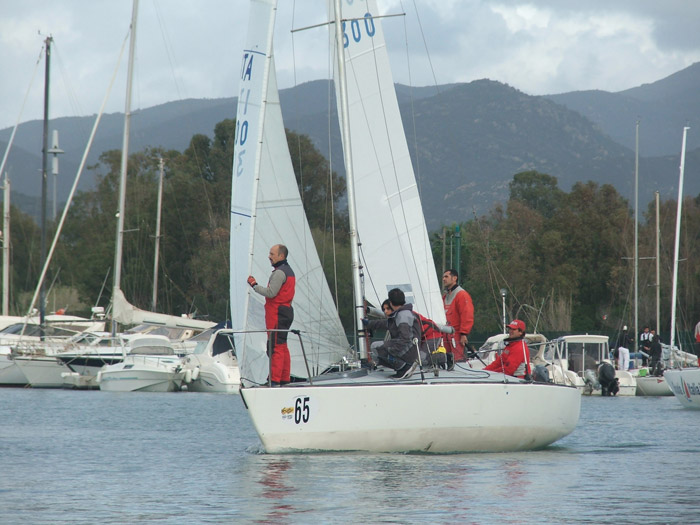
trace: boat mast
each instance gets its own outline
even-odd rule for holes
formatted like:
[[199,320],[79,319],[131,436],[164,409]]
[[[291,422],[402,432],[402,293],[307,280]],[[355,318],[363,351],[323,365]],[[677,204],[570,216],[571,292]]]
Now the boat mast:
[[5,316],[9,315],[9,269],[10,231],[10,180],[6,171],[5,176],[5,183],[3,187],[4,192],[3,209],[2,249],[3,257],[2,286],[3,284],[2,303],[2,315]]
[[53,204],[52,219],[55,220],[57,215],[56,209],[57,195],[56,196],[57,188],[57,177],[59,173],[59,168],[58,155],[65,153],[64,151],[59,148],[58,137],[58,130],[53,130],[52,148],[48,150],[48,153],[52,154],[52,164],[53,186]]
[[660,260],[660,228],[659,205],[659,192],[658,189],[655,193],[656,215],[656,320],[655,329],[658,337],[660,333]]
[[635,212],[634,235],[634,312],[635,342],[638,348],[639,342],[635,340],[639,337],[638,314],[638,268],[639,264],[638,245],[638,226],[639,222],[638,213],[638,185],[639,163],[638,159],[639,147],[639,120],[637,120],[636,125],[635,148]]
[[[341,0],[334,0],[334,13],[336,46],[338,69],[338,86],[340,97],[340,124],[345,152],[345,163],[348,203],[351,251],[355,317],[356,329],[361,332],[363,327],[361,320],[364,316],[364,296],[361,279],[361,266],[359,254],[359,240],[357,228],[357,215],[355,199],[353,164],[352,159],[347,91],[341,11]],[[357,338],[360,358],[367,358],[367,350],[365,338],[361,336]]]
[[[46,219],[47,185],[48,145],[49,98],[50,72],[50,62],[52,37],[48,36],[45,41],[46,48],[45,53],[45,75],[44,98],[43,136],[42,155],[41,213],[40,267],[43,268],[46,260]],[[46,293],[44,280],[42,279],[40,286],[40,322],[43,337],[43,329],[45,321]]]
[[680,237],[680,229],[683,193],[684,169],[686,145],[687,132],[690,128],[687,126],[683,128],[683,132],[679,179],[677,211],[675,237],[674,262],[672,284],[672,299],[670,345],[672,352],[674,347],[675,335],[676,309],[677,295],[678,265]]
[[[133,0],[132,9],[132,16],[130,28],[130,40],[125,107],[125,112],[122,151],[120,173],[119,196],[117,216],[116,241],[114,265],[113,292],[112,296],[113,300],[120,288],[124,223],[124,214],[126,191],[126,182],[128,158],[129,131],[130,123],[132,81],[136,33],[136,26],[138,10],[138,0]],[[112,336],[116,335],[117,322],[113,319],[112,324]]]
[[155,311],[157,302],[158,273],[159,251],[160,240],[161,220],[162,195],[163,191],[164,163],[162,156],[159,159],[159,181],[157,203],[157,212],[155,237],[154,260],[154,274],[153,281],[152,304],[152,310]]

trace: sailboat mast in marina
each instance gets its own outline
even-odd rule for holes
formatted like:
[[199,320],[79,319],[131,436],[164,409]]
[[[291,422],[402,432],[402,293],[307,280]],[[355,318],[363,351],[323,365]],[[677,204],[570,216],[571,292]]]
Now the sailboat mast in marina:
[[[676,398],[684,408],[700,410],[700,367],[694,366],[689,368],[671,369],[665,371],[664,376]],[[686,126],[683,130],[680,165],[679,170],[679,181],[677,211],[675,235],[672,287],[671,327],[670,344],[671,352],[683,355],[683,351],[677,352],[674,347],[675,339],[677,298],[678,270],[680,239],[680,228],[682,213],[683,185],[684,179],[686,145],[687,133],[690,128]]]
[[[138,0],[133,0],[132,7],[132,15],[130,27],[130,34],[126,92],[122,148],[120,169],[118,207],[116,231],[112,302],[121,294],[121,279],[124,224],[124,215],[126,196],[126,184],[128,160],[132,86],[134,57],[136,40],[136,27],[138,11]],[[117,320],[112,320],[112,336],[116,335],[117,327]]]
[[[581,395],[576,388],[552,384],[535,384],[501,374],[461,368],[417,376],[399,381],[388,378],[394,370],[360,368],[328,373],[340,360],[364,355],[362,347],[350,350],[311,237],[288,152],[276,82],[273,38],[276,10],[276,0],[251,0],[247,40],[240,73],[232,184],[230,281],[233,327],[236,333],[236,351],[241,373],[241,394],[265,450],[270,453],[353,450],[380,452],[453,452],[526,450],[544,447],[570,433],[578,423]],[[360,331],[364,302],[379,306],[391,288],[400,288],[415,309],[439,322],[444,321],[444,310],[418,189],[405,138],[382,29],[375,1],[329,0],[329,39],[333,52],[336,95],[347,179],[352,245],[353,284],[356,331]],[[248,286],[246,276],[268,273],[267,249],[281,242],[289,248],[288,258],[296,274],[295,316],[289,340],[293,376],[304,379],[280,388],[269,387],[263,298]],[[470,400],[456,410],[455,400]]]
[[[42,172],[41,195],[41,229],[40,252],[40,268],[45,266],[47,250],[46,243],[46,221],[47,187],[48,157],[49,152],[48,137],[49,111],[50,73],[51,44],[53,40],[51,36],[45,38],[45,74],[44,97],[44,107],[42,151]],[[39,308],[40,318],[40,323],[42,330],[45,325],[46,305],[46,292],[45,281],[42,277],[40,284]]]

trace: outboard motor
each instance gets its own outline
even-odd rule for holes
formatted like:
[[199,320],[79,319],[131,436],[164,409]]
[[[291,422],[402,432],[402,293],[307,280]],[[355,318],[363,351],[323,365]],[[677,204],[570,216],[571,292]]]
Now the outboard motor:
[[601,386],[596,375],[594,371],[587,368],[584,372],[584,376],[585,386],[584,393],[590,395],[595,390],[600,390]]
[[597,374],[597,378],[601,388],[601,395],[606,396],[615,396],[619,391],[619,380],[615,376],[615,370],[611,363],[603,362],[598,365]]

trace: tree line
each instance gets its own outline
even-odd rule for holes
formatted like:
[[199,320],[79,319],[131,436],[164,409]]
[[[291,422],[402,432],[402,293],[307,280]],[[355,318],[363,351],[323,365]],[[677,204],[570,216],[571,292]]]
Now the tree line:
[[[634,328],[634,210],[612,185],[578,181],[568,193],[559,188],[555,177],[534,171],[517,173],[510,184],[509,201],[494,207],[490,213],[459,225],[462,285],[471,293],[475,303],[475,327],[479,332],[492,333],[502,327],[503,290],[505,291],[506,315],[508,319],[520,318],[543,333],[616,333],[625,325]],[[675,200],[663,200],[659,206],[659,279],[656,278],[656,206],[654,200],[639,212],[638,241],[638,306],[640,330],[646,325],[656,329],[656,288],[660,291],[658,331],[667,342],[670,329],[672,280],[677,206]],[[678,288],[678,309],[677,330],[691,331],[700,319],[699,288],[699,266],[700,201],[699,197],[683,199]],[[434,247],[454,240],[454,224],[444,234],[433,233]],[[435,260],[441,260],[441,250],[437,248]]]
[[[555,177],[533,171],[514,174],[507,202],[498,204],[487,214],[460,224],[448,225],[431,234],[437,272],[458,265],[461,285],[471,293],[475,306],[475,331],[484,336],[502,331],[502,290],[505,290],[506,318],[521,318],[541,332],[614,332],[624,324],[634,326],[633,281],[634,215],[629,203],[611,185],[580,181],[567,192],[559,188]],[[156,311],[178,315],[185,313],[219,322],[229,318],[229,236],[231,176],[235,121],[226,119],[215,126],[213,138],[196,134],[183,152],[153,148],[129,155],[121,288],[132,303],[142,308],[151,309],[159,160],[163,158],[165,167]],[[120,161],[120,150],[103,152],[98,163],[88,168],[96,172],[97,185],[93,190],[79,192],[74,199],[46,281],[50,287],[47,310],[65,308],[71,313],[86,314],[92,305],[108,306],[110,300],[115,243]],[[303,201],[329,283],[337,299],[344,325],[352,331],[350,271],[344,179],[331,172],[327,161],[306,136],[288,131],[288,142]],[[653,201],[639,215],[639,326],[656,326],[656,285],[661,294],[659,331],[667,337],[670,323],[671,283],[675,229],[676,201],[666,200],[660,203],[660,280],[656,283],[656,209]],[[700,318],[698,236],[700,229],[700,196],[684,200],[678,288],[680,328],[690,331]],[[12,313],[25,314],[39,274],[39,229],[32,219],[12,207],[12,262],[11,281]]]

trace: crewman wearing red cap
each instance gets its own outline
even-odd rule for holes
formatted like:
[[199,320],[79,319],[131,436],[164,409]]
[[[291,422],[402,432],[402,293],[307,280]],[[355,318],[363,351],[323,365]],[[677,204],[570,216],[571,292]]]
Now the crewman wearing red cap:
[[527,375],[531,377],[529,349],[524,339],[526,331],[526,324],[521,320],[517,319],[508,324],[509,336],[505,339],[506,345],[501,354],[497,356],[495,360],[484,368],[486,370],[500,372],[512,376],[523,378]]

